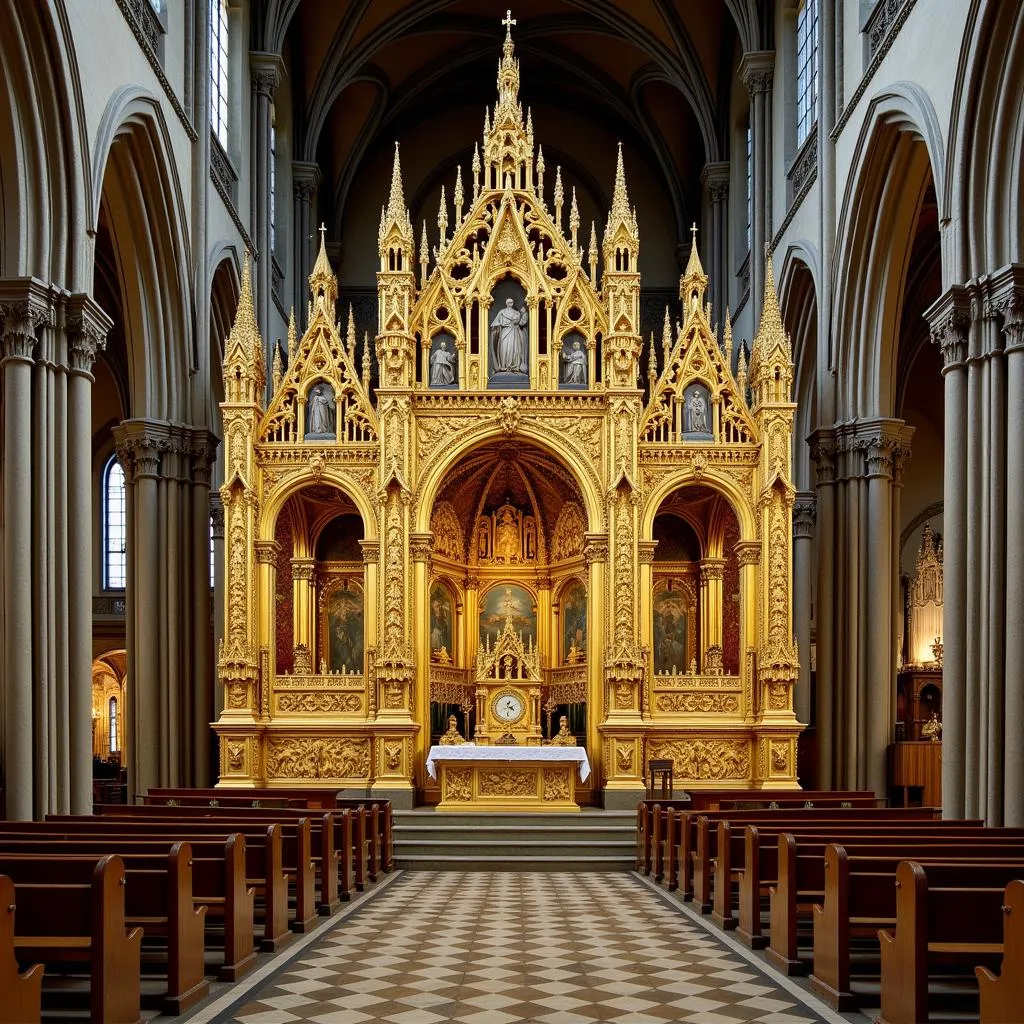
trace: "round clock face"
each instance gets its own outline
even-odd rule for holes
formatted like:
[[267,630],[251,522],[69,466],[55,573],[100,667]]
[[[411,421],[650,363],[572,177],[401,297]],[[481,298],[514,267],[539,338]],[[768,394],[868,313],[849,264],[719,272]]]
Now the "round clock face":
[[519,719],[524,713],[524,704],[520,697],[511,693],[504,693],[497,698],[493,706],[493,712],[498,719],[505,722],[513,722]]

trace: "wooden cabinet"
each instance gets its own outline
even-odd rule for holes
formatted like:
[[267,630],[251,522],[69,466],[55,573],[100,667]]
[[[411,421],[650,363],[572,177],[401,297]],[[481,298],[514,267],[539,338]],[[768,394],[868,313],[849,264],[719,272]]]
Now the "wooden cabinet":
[[906,806],[919,803],[923,806],[941,806],[941,765],[942,743],[929,741],[901,741],[889,746],[889,781],[893,805]]

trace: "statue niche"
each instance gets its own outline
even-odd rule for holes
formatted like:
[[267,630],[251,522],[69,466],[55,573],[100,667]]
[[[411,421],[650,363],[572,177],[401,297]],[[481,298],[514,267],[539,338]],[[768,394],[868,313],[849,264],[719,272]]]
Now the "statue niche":
[[324,381],[318,381],[310,388],[306,402],[306,421],[304,433],[304,440],[314,440],[335,439],[335,399],[334,390],[330,384]]
[[431,342],[431,350],[429,360],[429,388],[434,389],[458,389],[458,355],[452,335],[446,332],[440,332],[434,336]]
[[489,515],[484,515],[478,518],[476,545],[478,561],[504,565],[513,565],[537,562],[537,525],[535,516],[523,513],[513,505],[507,502]]
[[579,331],[572,331],[563,338],[560,355],[559,386],[561,390],[586,390],[588,386],[588,362],[586,340]]
[[530,352],[529,312],[527,307],[525,290],[518,282],[509,277],[495,284],[491,297],[493,314],[489,324],[489,367],[488,384],[489,388],[506,389],[528,388],[529,384]]

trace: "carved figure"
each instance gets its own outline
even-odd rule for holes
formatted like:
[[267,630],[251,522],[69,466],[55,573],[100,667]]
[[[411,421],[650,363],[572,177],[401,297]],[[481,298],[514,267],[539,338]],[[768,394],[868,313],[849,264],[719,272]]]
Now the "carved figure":
[[442,337],[438,346],[432,353],[430,357],[430,386],[448,386],[455,383],[456,361],[456,353],[448,350],[446,340]]
[[441,736],[439,741],[440,745],[462,745],[467,742],[458,731],[457,724],[457,717],[453,714],[448,717],[448,730]]
[[576,738],[569,730],[567,716],[561,715],[559,721],[559,731],[550,741],[551,745],[560,746],[577,746]]
[[563,383],[583,385],[587,384],[587,357],[578,340],[574,340],[571,350],[562,349],[562,358],[564,365]]
[[687,404],[689,416],[689,428],[692,433],[710,433],[707,411],[707,402],[702,391],[697,389],[692,392]]
[[923,738],[929,739],[933,742],[941,742],[942,725],[936,712],[933,711],[928,721],[922,727],[921,734]]
[[516,512],[513,508],[506,506],[499,511],[495,533],[495,556],[497,560],[507,563],[518,561],[520,550],[520,538]]
[[332,435],[334,431],[333,418],[333,410],[331,401],[323,392],[323,387],[318,385],[309,400],[308,435]]
[[514,301],[510,296],[505,303],[505,307],[499,311],[491,323],[491,340],[494,359],[492,374],[504,373],[523,374],[528,373],[528,351],[526,326],[530,315],[525,306],[517,312],[514,308]]

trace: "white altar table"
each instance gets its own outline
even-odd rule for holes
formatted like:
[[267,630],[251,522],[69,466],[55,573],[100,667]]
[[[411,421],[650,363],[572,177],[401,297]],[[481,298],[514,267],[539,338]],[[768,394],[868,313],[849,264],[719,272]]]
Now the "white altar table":
[[431,778],[440,778],[441,800],[437,810],[441,812],[517,811],[538,812],[571,812],[580,810],[575,798],[575,783],[577,772],[582,782],[590,776],[590,766],[586,751],[579,747],[545,746],[478,746],[466,745],[432,746],[427,756],[427,771]]

